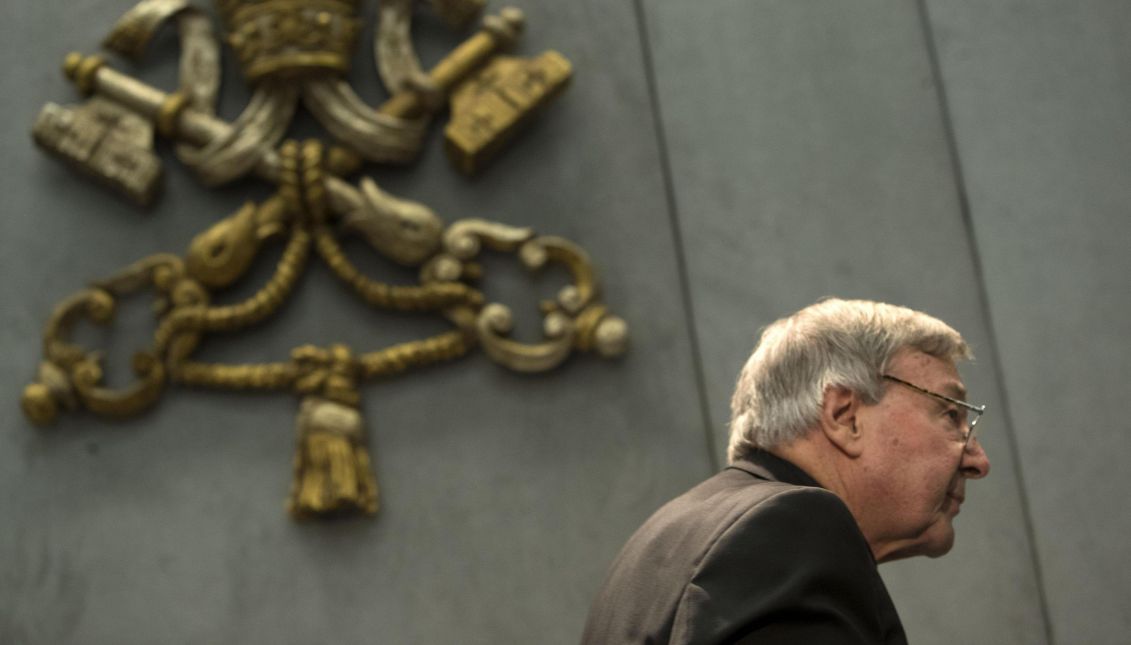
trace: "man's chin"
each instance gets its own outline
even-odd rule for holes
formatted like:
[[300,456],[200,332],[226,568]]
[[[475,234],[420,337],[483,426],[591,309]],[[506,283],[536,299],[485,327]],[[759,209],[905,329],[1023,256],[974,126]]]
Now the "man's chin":
[[909,540],[903,545],[882,559],[881,562],[887,562],[919,556],[925,556],[931,558],[937,558],[946,554],[952,549],[955,538],[955,534],[949,519],[941,519],[933,524],[913,539]]
[[943,520],[931,526],[923,535],[924,540],[922,554],[931,558],[937,558],[950,552],[953,547],[955,539],[955,532],[949,520]]

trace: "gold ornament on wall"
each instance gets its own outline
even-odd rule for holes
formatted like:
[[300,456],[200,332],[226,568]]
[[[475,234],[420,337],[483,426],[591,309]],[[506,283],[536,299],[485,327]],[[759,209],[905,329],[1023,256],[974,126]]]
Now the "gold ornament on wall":
[[[129,417],[153,406],[170,384],[233,390],[290,391],[300,396],[293,487],[286,507],[295,519],[377,511],[379,495],[371,467],[360,404],[360,383],[464,356],[479,345],[494,362],[519,372],[552,370],[576,350],[611,358],[626,351],[627,325],[601,304],[595,271],[584,250],[567,240],[481,219],[445,220],[424,204],[385,192],[369,177],[347,181],[367,163],[404,164],[415,160],[431,120],[450,104],[451,120],[445,132],[447,154],[459,171],[478,172],[513,135],[567,86],[573,69],[560,53],[549,51],[529,60],[500,55],[518,39],[525,18],[516,8],[485,17],[481,28],[425,73],[410,40],[412,0],[383,0],[373,46],[379,76],[392,97],[376,109],[363,102],[345,78],[362,25],[356,0],[217,0],[226,38],[254,92],[241,114],[229,124],[214,113],[220,79],[220,44],[208,15],[185,0],[143,0],[117,22],[103,44],[117,54],[138,60],[161,25],[176,23],[181,49],[179,88],[167,93],[118,71],[100,56],[67,55],[63,72],[89,100],[75,107],[46,104],[32,127],[37,145],[141,205],[152,203],[159,191],[163,164],[152,148],[155,134],[173,142],[176,156],[210,187],[253,175],[278,186],[277,193],[260,203],[246,203],[195,237],[183,256],[158,252],[64,299],[49,317],[44,334],[44,361],[21,399],[26,416],[38,425],[50,424],[63,411],[83,409],[105,417]],[[344,345],[296,347],[286,361],[256,364],[224,364],[195,361],[192,354],[209,335],[251,328],[273,316],[288,298],[313,255],[365,302],[379,310],[432,313],[450,321],[450,332],[359,354]],[[512,311],[502,303],[488,303],[475,285],[482,272],[477,259],[482,249],[512,253],[532,272],[552,262],[564,266],[573,280],[551,301],[542,302],[544,341],[526,344],[510,338]],[[103,385],[102,355],[70,340],[79,319],[110,325],[121,299],[144,289],[156,294],[158,324],[149,347],[133,356],[134,383],[118,389]],[[391,284],[367,277],[346,257],[339,243],[343,235],[357,235],[385,259],[420,270],[417,284]],[[274,239],[285,245],[272,277],[252,296],[236,304],[212,305],[214,291],[231,286],[247,272],[264,244]],[[335,143],[285,138],[299,102],[328,130]],[[453,27],[465,25],[483,10],[484,0],[431,0],[431,8]]]

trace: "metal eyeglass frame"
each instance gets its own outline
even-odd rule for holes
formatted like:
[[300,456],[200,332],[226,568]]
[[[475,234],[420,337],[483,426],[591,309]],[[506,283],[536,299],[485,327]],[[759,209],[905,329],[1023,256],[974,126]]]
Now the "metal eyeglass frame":
[[924,388],[889,374],[881,374],[881,378],[901,384],[921,393],[951,404],[957,405],[974,413],[972,417],[968,418],[967,429],[964,438],[963,450],[968,450],[975,435],[975,427],[986,409],[986,405],[977,406]]

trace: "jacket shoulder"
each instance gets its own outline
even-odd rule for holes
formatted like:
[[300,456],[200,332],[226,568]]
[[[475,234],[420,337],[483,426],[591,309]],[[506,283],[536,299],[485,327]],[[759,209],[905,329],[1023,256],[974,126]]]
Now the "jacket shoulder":
[[726,642],[755,632],[763,636],[784,631],[807,638],[796,642],[875,643],[884,629],[879,620],[885,602],[889,602],[870,550],[851,513],[839,497],[821,488],[780,485],[749,507],[720,532],[704,554],[679,600],[672,626],[672,643]]

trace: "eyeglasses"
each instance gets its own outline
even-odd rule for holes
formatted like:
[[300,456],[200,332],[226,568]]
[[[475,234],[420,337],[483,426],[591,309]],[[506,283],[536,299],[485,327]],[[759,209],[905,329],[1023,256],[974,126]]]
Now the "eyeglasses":
[[969,450],[975,435],[975,427],[986,409],[985,405],[978,406],[941,394],[932,391],[888,374],[881,374],[882,378],[901,384],[923,394],[927,395],[947,403],[958,406],[958,423],[966,428],[963,439],[964,450]]

